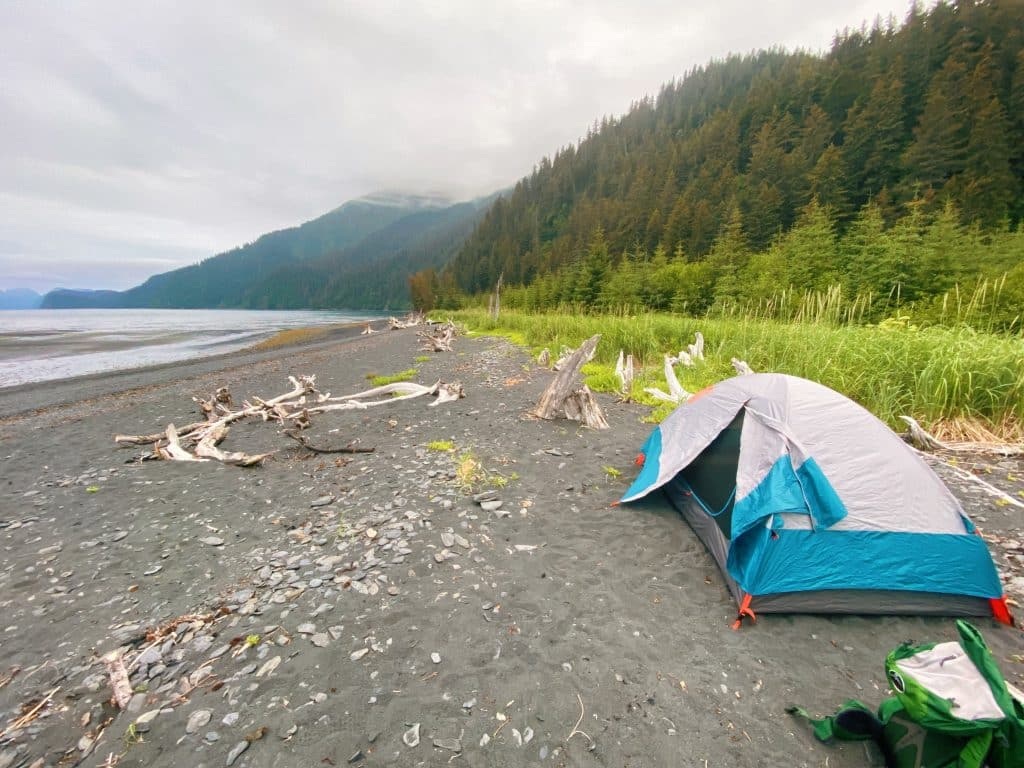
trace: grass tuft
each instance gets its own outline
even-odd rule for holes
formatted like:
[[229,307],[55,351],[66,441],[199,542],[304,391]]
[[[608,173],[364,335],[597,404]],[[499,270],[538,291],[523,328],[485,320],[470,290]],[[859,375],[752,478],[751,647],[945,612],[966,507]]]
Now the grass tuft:
[[427,444],[427,449],[429,450],[441,452],[453,452],[455,447],[453,442],[449,440],[436,440],[438,441],[433,441]]
[[411,368],[392,375],[384,375],[368,374],[367,377],[370,381],[371,385],[375,387],[412,380],[418,373],[418,369]]

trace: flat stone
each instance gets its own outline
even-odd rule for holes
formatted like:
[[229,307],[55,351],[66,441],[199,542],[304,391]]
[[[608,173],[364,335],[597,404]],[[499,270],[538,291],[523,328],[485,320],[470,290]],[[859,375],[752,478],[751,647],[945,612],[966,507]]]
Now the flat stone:
[[499,509],[503,506],[503,501],[499,500],[493,500],[489,501],[485,501],[480,504],[481,508],[485,511],[495,511]]
[[497,492],[493,490],[488,490],[475,494],[472,498],[474,502],[481,504],[484,502],[493,500],[497,498]]
[[154,575],[162,570],[162,566],[157,565],[151,567],[143,572],[143,575],[148,576]]
[[280,664],[282,660],[282,656],[275,656],[264,663],[256,673],[256,677],[262,677],[268,675],[276,669]]
[[455,545],[455,538],[453,534],[448,532],[441,532],[441,540],[444,547],[449,548]]
[[214,536],[210,536],[208,537],[204,537],[200,539],[200,542],[206,545],[215,547],[224,546],[224,541],[222,538]]
[[231,766],[238,758],[243,753],[249,748],[249,742],[245,740],[239,742],[232,748],[227,757],[226,766]]
[[462,752],[462,746],[460,740],[453,738],[438,738],[433,740],[434,746],[443,749],[457,753]]
[[369,648],[362,648],[350,654],[350,660],[357,661],[364,657],[369,652]]
[[326,506],[331,504],[335,499],[335,497],[331,495],[326,495],[317,498],[310,503],[310,506],[314,508]]
[[311,623],[303,623],[298,626],[297,631],[301,634],[313,634],[316,632],[316,628],[315,624]]
[[192,734],[207,725],[210,721],[212,714],[210,710],[202,709],[194,712],[189,716],[186,728],[186,733]]
[[442,661],[440,654],[436,652],[432,652],[430,656],[431,660],[434,664],[438,664]]
[[318,647],[326,647],[330,644],[330,639],[327,633],[319,633],[312,635],[311,640],[312,644]]
[[222,724],[229,727],[234,725],[239,720],[240,714],[239,712],[233,712],[226,714],[222,720]]

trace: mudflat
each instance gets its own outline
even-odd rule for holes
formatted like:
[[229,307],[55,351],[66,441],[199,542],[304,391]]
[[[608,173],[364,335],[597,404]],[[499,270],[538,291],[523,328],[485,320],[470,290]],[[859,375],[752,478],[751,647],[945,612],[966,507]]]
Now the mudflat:
[[[733,632],[736,607],[703,545],[670,506],[659,501],[612,508],[635,474],[634,456],[651,428],[640,420],[648,409],[599,396],[612,429],[599,432],[527,416],[552,375],[502,339],[459,337],[454,350],[421,362],[415,333],[409,329],[134,373],[39,385],[0,393],[0,766],[321,766],[326,765],[645,766],[864,766],[875,757],[860,744],[824,747],[784,712],[791,702],[825,713],[852,696],[874,705],[885,695],[884,656],[898,642],[954,640],[954,622],[942,618],[776,615]],[[146,449],[116,447],[115,433],[151,433],[198,419],[193,400],[226,385],[237,400],[285,393],[289,375],[316,375],[319,389],[338,395],[366,389],[368,374],[390,374],[415,366],[419,383],[461,380],[466,399],[429,408],[429,398],[315,417],[306,438],[319,448],[355,444],[373,453],[315,454],[288,440],[272,422],[246,421],[232,427],[225,449],[277,453],[260,467],[136,460]],[[999,501],[937,459],[934,464],[985,534],[1012,596],[1024,603],[1023,509]],[[959,457],[957,465],[1018,498],[1024,484],[1021,458]],[[1024,637],[1019,630],[977,619],[1008,680],[1022,684]],[[103,655],[121,648],[133,694],[125,710],[114,708]]]

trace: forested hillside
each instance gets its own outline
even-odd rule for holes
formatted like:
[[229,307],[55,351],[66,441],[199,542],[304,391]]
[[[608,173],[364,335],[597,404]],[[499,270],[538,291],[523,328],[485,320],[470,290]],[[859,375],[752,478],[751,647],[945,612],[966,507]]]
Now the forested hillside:
[[268,309],[333,308],[376,309],[409,307],[408,276],[417,270],[443,265],[466,239],[488,203],[487,199],[453,205],[443,200],[413,196],[376,195],[351,201],[327,214],[299,226],[263,235],[253,242],[188,267],[153,276],[141,285],[123,292],[54,290],[43,299],[44,308],[113,307],[150,308],[243,308]]
[[799,291],[841,284],[844,294],[899,295],[901,300],[928,299],[954,286],[1016,269],[1016,280],[1024,288],[1024,240],[1018,230],[1024,210],[1024,2],[989,0],[913,8],[904,20],[840,34],[826,56],[770,50],[710,63],[663,87],[657,97],[640,100],[624,117],[597,122],[584,139],[546,159],[505,198],[498,200],[443,274],[414,276],[424,304],[443,302],[456,291],[472,294],[491,289],[503,274],[512,302],[536,309],[567,301],[590,306],[630,303],[698,312],[725,300],[762,301],[789,287]]

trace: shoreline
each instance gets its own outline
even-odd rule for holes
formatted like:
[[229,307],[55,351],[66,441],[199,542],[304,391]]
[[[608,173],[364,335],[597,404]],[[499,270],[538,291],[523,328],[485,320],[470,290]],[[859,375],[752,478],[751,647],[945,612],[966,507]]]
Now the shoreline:
[[[309,350],[358,339],[366,323],[360,322],[334,326],[310,339],[303,339],[261,350],[257,349],[259,342],[243,349],[179,361],[86,374],[68,378],[39,381],[0,388],[0,422],[33,412],[96,397],[109,396],[134,389],[156,385],[167,381],[166,372],[174,370],[174,378],[186,378],[225,370],[271,359],[293,352]],[[322,326],[307,326],[314,329]]]
[[[235,765],[442,765],[458,754],[471,766],[596,765],[673,766],[865,766],[863,745],[823,746],[783,711],[791,703],[822,713],[855,696],[875,706],[885,693],[884,656],[902,640],[943,641],[956,635],[951,619],[910,616],[767,615],[736,633],[730,628],[737,609],[712,558],[676,511],[656,502],[611,508],[637,472],[631,461],[652,427],[639,421],[648,408],[597,395],[612,429],[600,432],[526,417],[552,376],[504,339],[459,336],[453,353],[423,354],[412,328],[273,350],[264,357],[240,354],[200,371],[194,365],[149,371],[128,391],[123,376],[105,376],[78,389],[88,397],[8,419],[0,433],[6,483],[0,485],[0,541],[6,552],[0,576],[0,677],[20,670],[0,692],[0,729],[56,689],[42,716],[0,744],[0,765],[103,765],[112,753],[120,766]],[[367,376],[405,370],[421,357],[416,381],[462,381],[466,398],[434,408],[427,398],[316,416],[306,434],[312,445],[373,447],[372,454],[312,454],[285,438],[275,422],[245,421],[232,425],[223,449],[275,453],[262,467],[137,460],[147,447],[117,448],[113,433],[151,433],[196,418],[192,396],[227,386],[236,400],[285,392],[288,374],[315,374],[320,390],[342,395],[368,388]],[[1004,561],[996,536],[1019,543],[1024,515],[942,475]],[[1008,680],[1023,686],[1022,632],[979,618],[979,626]],[[114,709],[101,656],[120,647],[130,664],[132,696],[125,712]],[[1024,475],[1024,460],[1007,458],[990,464],[992,482]],[[483,469],[468,491],[458,476],[468,456]],[[484,490],[502,503],[491,511],[473,500]],[[574,722],[594,741],[570,737]],[[452,442],[452,451],[431,449],[436,440]]]

